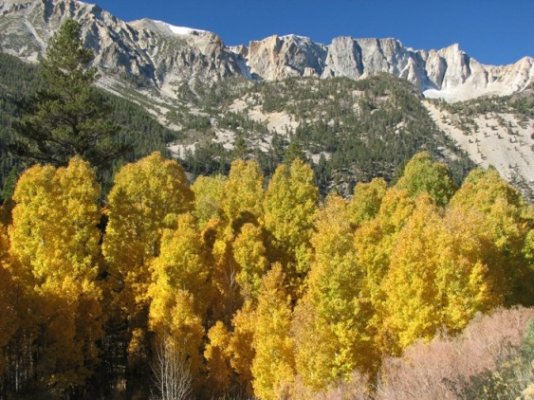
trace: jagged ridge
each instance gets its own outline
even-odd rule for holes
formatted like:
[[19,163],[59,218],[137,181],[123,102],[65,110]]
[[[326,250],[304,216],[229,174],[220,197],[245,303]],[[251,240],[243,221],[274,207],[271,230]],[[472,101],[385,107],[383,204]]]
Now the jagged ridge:
[[128,23],[116,18],[97,6],[73,0],[9,0],[0,4],[0,28],[3,34],[0,50],[34,62],[44,50],[48,40],[65,18],[75,18],[82,24],[84,39],[87,45],[95,50],[97,66],[106,72],[102,86],[127,79],[134,80],[137,85],[155,88],[162,94],[173,97],[182,83],[215,82],[232,77],[242,76],[248,79],[278,80],[296,76],[315,76],[323,78],[340,76],[358,79],[384,72],[409,80],[428,97],[436,97],[454,101],[490,94],[508,95],[522,90],[534,81],[534,59],[526,56],[514,64],[503,66],[483,65],[461,50],[457,44],[438,50],[412,50],[394,38],[376,39],[372,38],[356,39],[349,37],[337,37],[328,45],[316,43],[309,38],[293,35],[268,37],[262,40],[250,42],[248,46],[227,47],[215,33],[169,25],[163,22],[145,19]]

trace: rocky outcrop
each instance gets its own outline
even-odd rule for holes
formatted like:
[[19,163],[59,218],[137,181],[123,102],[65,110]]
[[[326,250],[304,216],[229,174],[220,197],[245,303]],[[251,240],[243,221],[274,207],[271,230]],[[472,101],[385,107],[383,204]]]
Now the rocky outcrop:
[[247,54],[248,65],[252,73],[257,76],[267,80],[277,80],[294,76],[319,76],[322,74],[327,51],[325,46],[314,43],[310,38],[293,35],[281,36],[275,35],[259,41],[252,41],[249,46]]
[[294,35],[276,36],[250,42],[248,46],[227,47],[216,34],[196,29],[176,27],[163,22],[146,19],[127,23],[118,19],[96,6],[73,0],[4,0],[0,5],[0,50],[30,61],[36,61],[46,48],[46,43],[66,18],[73,18],[81,22],[85,44],[93,49],[96,55],[95,63],[104,73],[103,86],[118,82],[133,81],[139,88],[150,87],[167,96],[174,96],[181,85],[200,81],[204,83],[217,82],[227,78],[240,76],[250,79],[279,80],[289,77],[313,76],[325,78],[339,76],[357,79],[384,72],[409,80],[429,97],[438,97],[453,101],[471,98],[487,94],[506,95],[523,90],[534,81],[534,58],[526,57],[511,65],[503,66],[488,66],[481,64],[461,50],[457,44],[438,50],[414,50],[406,47],[396,39],[356,39],[349,37],[337,37],[328,45],[317,44],[309,38]]
[[198,80],[213,82],[242,74],[238,55],[228,50],[219,37],[213,33],[191,29],[174,27],[159,21],[143,20],[127,23],[118,19],[96,6],[73,0],[8,0],[0,4],[0,50],[34,62],[45,50],[47,42],[65,19],[73,18],[81,23],[83,43],[93,50],[95,55],[94,63],[103,73],[106,85],[119,81],[133,81],[137,87],[153,87],[168,95],[174,95],[180,84]]

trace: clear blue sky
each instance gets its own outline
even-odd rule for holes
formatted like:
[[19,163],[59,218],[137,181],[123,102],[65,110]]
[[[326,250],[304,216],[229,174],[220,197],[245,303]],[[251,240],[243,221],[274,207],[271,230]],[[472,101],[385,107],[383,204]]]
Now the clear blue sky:
[[260,39],[269,35],[293,33],[310,37],[318,42],[329,43],[333,37],[343,35],[358,37],[394,37],[399,39],[407,46],[419,49],[441,48],[456,42],[469,54],[483,63],[496,64],[511,63],[524,56],[534,56],[534,0],[322,0],[126,0],[85,0],[97,4],[120,18],[128,21],[145,17],[162,20],[177,25],[209,30],[217,33],[227,45],[246,44],[251,40]]

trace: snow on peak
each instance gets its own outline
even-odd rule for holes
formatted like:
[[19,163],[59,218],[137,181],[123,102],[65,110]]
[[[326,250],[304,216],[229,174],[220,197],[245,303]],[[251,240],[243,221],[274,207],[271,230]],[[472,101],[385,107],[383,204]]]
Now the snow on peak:
[[179,35],[188,35],[198,33],[204,33],[207,31],[198,29],[180,26],[175,26],[164,22],[158,21],[159,22],[165,24],[174,34]]
[[158,20],[154,20],[145,18],[145,19],[134,21],[131,23],[138,26],[170,35],[175,35],[182,36],[193,35],[202,33],[206,33],[207,31],[199,29],[187,27],[180,26],[176,26],[163,21]]
[[306,40],[310,41],[311,39],[308,37],[295,34],[286,34],[286,35],[279,36],[284,39],[291,39],[291,38],[295,39]]

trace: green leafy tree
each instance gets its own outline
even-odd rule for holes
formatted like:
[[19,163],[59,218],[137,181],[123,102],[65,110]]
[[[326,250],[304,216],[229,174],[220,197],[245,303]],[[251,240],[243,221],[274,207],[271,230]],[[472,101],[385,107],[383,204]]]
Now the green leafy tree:
[[359,182],[354,189],[354,194],[349,205],[350,222],[357,226],[374,218],[379,212],[382,200],[386,193],[387,189],[387,182],[382,178],[376,178],[368,183]]
[[431,155],[426,152],[422,152],[415,155],[406,165],[403,175],[399,180],[396,186],[407,191],[413,198],[422,193],[428,193],[438,205],[445,206],[455,191],[455,186],[448,168],[446,164],[442,163],[434,162]]
[[80,26],[75,20],[67,20],[51,40],[44,58],[41,63],[41,73],[45,87],[39,91],[27,107],[23,116],[14,126],[18,137],[10,146],[12,152],[32,162],[43,162],[58,165],[66,165],[72,156],[79,156],[88,161],[94,166],[98,167],[106,164],[127,150],[127,146],[119,144],[116,138],[120,127],[112,123],[108,117],[111,112],[110,106],[103,95],[92,85],[98,77],[96,69],[89,66],[94,57],[91,51],[83,47],[80,37]]

